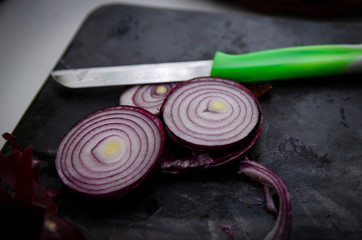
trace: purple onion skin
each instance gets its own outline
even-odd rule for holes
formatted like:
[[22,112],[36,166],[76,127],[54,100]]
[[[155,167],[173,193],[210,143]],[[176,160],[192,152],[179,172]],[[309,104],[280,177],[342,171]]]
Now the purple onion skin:
[[[177,144],[170,143],[171,140],[166,140],[166,147],[162,158],[161,167],[161,172],[168,174],[180,174],[195,171],[208,169],[226,165],[233,162],[243,156],[254,144],[258,138],[260,134],[261,128],[260,124],[257,129],[253,130],[252,135],[248,136],[248,140],[241,143],[235,146],[230,149],[224,150],[220,150],[217,152],[210,152],[208,153],[195,151],[182,147]],[[179,157],[177,153],[181,153],[183,156]]]
[[252,179],[267,186],[274,188],[278,195],[279,199],[279,206],[277,218],[275,226],[273,228],[264,239],[267,240],[286,240],[290,238],[292,218],[292,209],[289,191],[288,190],[285,184],[280,177],[270,170],[263,165],[255,161],[251,161],[247,159],[240,160],[240,166],[239,173],[243,173]]
[[186,173],[191,171],[216,167],[230,163],[242,156],[254,145],[260,134],[263,120],[263,113],[257,98],[248,88],[237,82],[226,79],[214,77],[198,77],[200,78],[195,78],[188,81],[179,83],[175,88],[173,88],[165,100],[161,108],[161,113],[163,113],[166,102],[170,95],[179,88],[186,84],[195,82],[210,81],[224,82],[242,89],[252,97],[257,105],[259,113],[259,118],[257,124],[249,135],[240,142],[230,145],[224,145],[219,147],[211,147],[209,148],[201,147],[196,144],[192,144],[184,140],[177,137],[170,132],[166,125],[165,128],[168,138],[166,147],[161,166],[161,170],[163,173],[172,174]]
[[[102,112],[114,109],[122,109],[134,111],[138,112],[143,114],[152,120],[156,125],[160,132],[161,140],[160,139],[161,145],[160,150],[156,158],[154,165],[150,168],[148,172],[137,181],[136,181],[124,188],[111,192],[104,194],[97,194],[82,192],[80,192],[70,187],[68,187],[70,190],[80,195],[82,195],[90,200],[94,201],[94,200],[99,202],[110,201],[122,197],[137,187],[144,182],[146,178],[159,168],[161,157],[163,155],[165,143],[165,135],[163,125],[159,118],[153,114],[146,110],[138,107],[130,106],[113,106],[115,107],[110,107],[99,110],[88,115],[77,122],[71,129],[72,129],[86,120],[99,112]],[[60,149],[57,149],[57,157],[60,153]],[[59,175],[63,182],[62,175]]]

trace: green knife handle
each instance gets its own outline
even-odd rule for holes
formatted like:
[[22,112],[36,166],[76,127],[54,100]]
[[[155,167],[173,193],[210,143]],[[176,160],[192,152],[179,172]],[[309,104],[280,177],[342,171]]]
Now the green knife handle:
[[211,76],[227,78],[241,82],[250,82],[276,80],[287,79],[312,77],[329,75],[342,74],[354,72],[362,72],[362,44],[357,45],[319,45],[292,47],[269,50],[262,51],[237,55],[232,55],[219,52],[215,53]]

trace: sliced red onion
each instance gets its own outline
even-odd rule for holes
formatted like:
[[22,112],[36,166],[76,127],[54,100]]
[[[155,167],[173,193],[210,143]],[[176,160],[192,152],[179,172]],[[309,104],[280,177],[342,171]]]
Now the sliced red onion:
[[[277,192],[279,199],[279,206],[277,218],[275,226],[273,228],[264,239],[274,239],[283,240],[289,239],[291,230],[292,209],[291,205],[290,196],[289,192],[286,186],[280,177],[260,163],[246,159],[245,160],[241,160],[239,173],[243,173],[245,174],[254,180],[272,188]],[[271,196],[266,193],[266,200],[271,202]],[[271,208],[269,204],[267,201],[267,207]]]
[[164,100],[172,88],[178,84],[176,83],[166,83],[162,84],[158,84],[140,85],[133,86],[125,90],[120,97],[120,105],[124,105],[135,106],[143,108],[147,110],[156,115],[159,114],[162,104]]
[[162,124],[159,119],[149,112],[140,108],[127,106],[119,106],[115,107],[111,107],[97,111],[80,120],[65,136],[62,140],[56,154],[56,167],[59,175],[65,185],[79,193],[96,198],[110,198],[122,195],[140,184],[156,164],[163,151],[164,139],[164,133]]
[[204,77],[194,79],[180,84],[174,88],[166,99],[161,109],[168,134],[177,144],[169,143],[164,155],[161,167],[163,172],[174,174],[200,169],[215,167],[228,163],[243,155],[246,151],[252,147],[260,134],[262,122],[262,112],[258,100],[249,90],[239,83],[229,80],[212,77]]
[[254,129],[258,125],[261,114],[260,108],[256,97],[246,88],[240,84],[230,80],[211,77],[205,77],[201,78],[197,78],[179,85],[173,89],[166,99],[162,107],[162,113],[165,125],[170,134],[177,142],[190,148],[207,150],[224,149],[240,142],[248,136]]

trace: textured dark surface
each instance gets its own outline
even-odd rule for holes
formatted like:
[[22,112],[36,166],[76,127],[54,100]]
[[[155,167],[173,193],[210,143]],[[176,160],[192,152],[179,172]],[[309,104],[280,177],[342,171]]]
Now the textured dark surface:
[[[256,144],[248,153],[249,158],[257,160],[277,173],[285,182],[290,190],[293,210],[292,239],[362,239],[362,148],[362,86],[361,75],[273,82],[273,89],[259,100],[264,113],[264,121],[262,133]],[[259,15],[245,12],[233,15],[190,12],[121,6],[116,5],[99,8],[88,17],[56,68],[72,68],[210,59],[216,50],[231,53],[239,53],[281,47],[312,44],[343,43],[362,43],[362,25],[356,22],[318,21]],[[273,227],[275,219],[264,208],[262,186],[237,173],[236,165],[201,173],[178,176],[157,175],[139,189],[124,198],[105,204],[90,203],[68,191],[55,199],[60,209],[59,214],[72,222],[90,239],[227,239],[228,235],[221,231],[222,225],[232,225],[234,239],[260,239]],[[73,90],[62,87],[49,78],[21,120],[14,132],[23,147],[33,144],[35,157],[42,160],[42,165],[40,181],[47,188],[61,188],[62,184],[56,173],[54,165],[55,151],[63,136],[74,123],[87,114],[101,108],[118,104],[121,87]],[[6,146],[2,152],[9,151]]]

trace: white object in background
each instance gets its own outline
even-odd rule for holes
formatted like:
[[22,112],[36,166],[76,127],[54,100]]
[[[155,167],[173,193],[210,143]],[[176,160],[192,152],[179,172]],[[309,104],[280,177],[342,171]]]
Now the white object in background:
[[[94,10],[104,4],[125,4],[138,6],[215,12],[228,12],[237,10],[219,3],[206,0],[117,0],[110,1],[96,0],[64,0],[60,1],[38,0],[29,1],[25,0],[6,0],[0,3],[0,81],[0,133],[7,132],[12,132],[53,68],[61,56],[86,17]],[[5,142],[0,136],[0,149]]]

